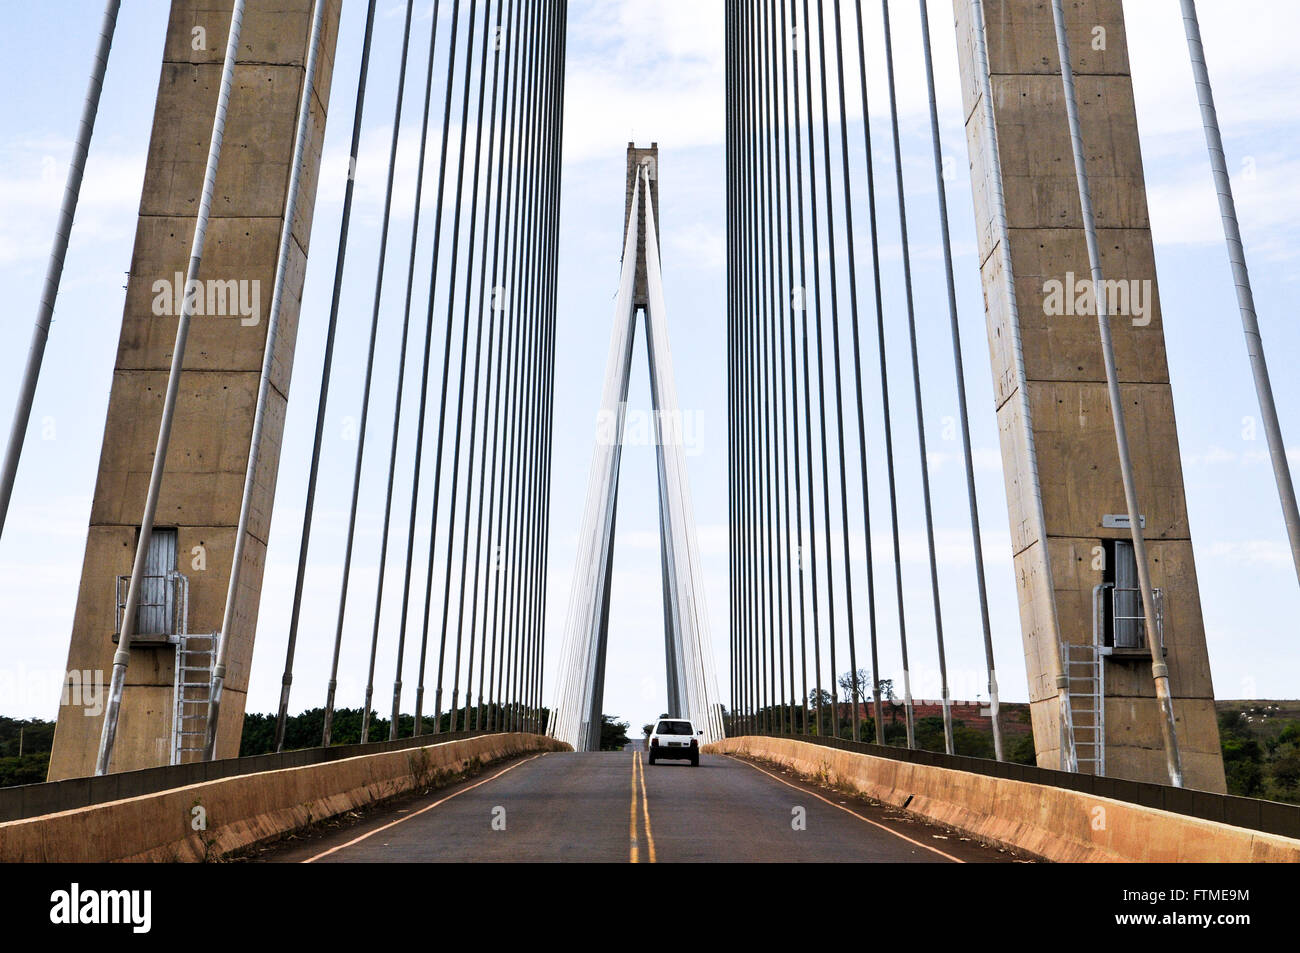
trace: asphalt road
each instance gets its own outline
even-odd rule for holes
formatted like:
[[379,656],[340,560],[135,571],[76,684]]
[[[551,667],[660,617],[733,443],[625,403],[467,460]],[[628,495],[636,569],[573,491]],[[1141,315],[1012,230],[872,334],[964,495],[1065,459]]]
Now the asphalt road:
[[643,751],[610,753],[550,753],[496,765],[471,780],[381,808],[356,821],[338,825],[265,852],[255,859],[278,862],[698,862],[1006,862],[1012,857],[874,803],[812,786],[774,768],[720,756],[704,755],[697,769],[684,762],[647,765]]

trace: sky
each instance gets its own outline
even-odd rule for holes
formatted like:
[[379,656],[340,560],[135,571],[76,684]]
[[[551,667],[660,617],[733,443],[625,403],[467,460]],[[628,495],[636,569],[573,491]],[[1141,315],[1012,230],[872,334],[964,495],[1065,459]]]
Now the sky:
[[[695,0],[574,0],[569,3],[545,699],[552,700],[620,264],[625,151],[628,141],[660,144],[661,254],[679,401],[692,422],[688,454],[712,641],[726,701],[728,664],[722,3]],[[1176,0],[1129,1],[1125,13],[1186,491],[1215,693],[1221,698],[1295,697],[1300,688],[1300,604],[1241,333]],[[0,552],[0,712],[10,716],[54,717],[70,631],[119,328],[169,3],[131,0],[123,6],[27,445]],[[1289,319],[1300,287],[1300,101],[1296,97],[1293,37],[1300,31],[1300,7],[1282,0],[1204,0],[1198,5],[1273,381],[1293,466],[1300,463],[1300,326]],[[0,43],[0,416],[8,425],[36,306],[102,7],[96,0],[9,5]],[[959,444],[917,16],[912,3],[891,4],[943,611],[953,697],[984,697],[983,659]],[[338,44],[328,129],[250,688],[249,711],[273,711],[278,697],[346,168],[365,4],[348,0]],[[1004,700],[1027,699],[981,295],[949,3],[930,4],[995,650]],[[639,727],[665,707],[654,448],[646,443],[624,448],[604,708]],[[333,633],[363,364],[344,360],[334,369],[292,710],[321,705]],[[913,686],[916,697],[938,697],[938,681],[905,326],[891,308],[888,353],[900,486],[901,553]],[[377,56],[359,160],[352,238],[338,354],[364,354],[397,56]],[[360,705],[378,557],[384,454],[367,459],[338,704]],[[879,149],[883,295],[902,303],[902,276],[892,159]],[[872,122],[878,140],[888,142],[879,7],[864,4]],[[415,177],[417,110],[405,115],[393,234],[407,243]],[[375,407],[392,407],[397,324],[387,297]],[[394,673],[396,605],[385,607],[377,697],[385,698]],[[897,622],[883,611],[880,626],[881,676],[900,678]],[[402,28],[402,4],[381,0],[376,49],[396,51]],[[629,403],[633,413],[650,409],[643,339],[635,352]],[[850,532],[855,593],[862,614],[866,541]],[[886,512],[883,465],[872,459],[870,481],[874,512]],[[892,564],[887,520],[873,524],[879,566]],[[879,395],[869,392],[869,436],[879,441]],[[861,138],[859,110],[849,109],[849,136]],[[409,476],[398,476],[397,500],[409,493]]]

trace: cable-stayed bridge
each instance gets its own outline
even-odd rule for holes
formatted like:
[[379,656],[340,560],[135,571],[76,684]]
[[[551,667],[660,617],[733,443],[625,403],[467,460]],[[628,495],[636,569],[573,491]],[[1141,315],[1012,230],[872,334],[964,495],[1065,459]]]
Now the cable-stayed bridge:
[[653,186],[657,180],[657,150],[640,151],[629,148],[631,184],[621,274],[601,409],[597,448],[593,460],[561,669],[565,677],[548,732],[580,751],[599,750],[614,541],[620,459],[637,312],[644,314],[656,429],[664,588],[667,715],[699,725],[707,744],[722,739],[724,730],[705,611],[698,544],[682,442],[681,421],[668,342]]
[[[948,35],[921,0],[921,36],[901,37],[882,1],[883,64],[871,60],[864,37],[876,4],[826,0],[725,3],[725,313],[682,315],[720,328],[726,342],[728,543],[726,678],[715,661],[665,301],[658,148],[628,148],[621,257],[582,522],[562,529],[551,520],[568,7],[563,1],[435,0],[427,25],[407,0],[399,49],[376,43],[378,3],[292,0],[281,17],[236,0],[202,11],[173,2],[48,782],[0,801],[0,825],[15,824],[5,857],[54,856],[79,819],[135,811],[129,830],[158,830],[157,843],[95,843],[105,859],[186,854],[163,820],[170,791],[207,784],[224,812],[218,850],[233,852],[312,819],[454,778],[482,762],[512,761],[432,805],[388,855],[363,830],[292,859],[476,859],[488,847],[452,819],[495,792],[536,823],[507,855],[538,859],[798,859],[989,860],[982,847],[935,849],[865,802],[842,805],[752,762],[767,761],[1030,856],[1058,859],[1258,859],[1298,856],[1299,815],[1282,805],[1244,816],[1226,788],[1174,412],[1155,264],[1121,3],[953,2],[967,151],[1036,765],[1010,765],[989,603],[971,426],[962,328],[981,317],[959,294],[952,242],[932,42]],[[637,324],[644,328],[653,417],[662,587],[665,716],[692,720],[712,773],[646,771],[640,755],[600,755],[606,672],[618,508],[620,468]],[[272,756],[238,759],[260,605],[298,337],[323,341],[318,390]],[[945,617],[936,543],[919,326],[948,332],[979,614]],[[121,4],[107,3],[0,481],[0,520],[13,509],[37,390],[61,379],[55,311]],[[1183,20],[1218,198],[1284,528],[1300,571],[1300,526],[1194,7],[1183,0]],[[348,482],[343,568],[326,631],[305,624],[332,376],[344,369],[364,379]],[[918,308],[895,54],[924,64],[946,311]],[[364,16],[355,99],[343,103],[351,157],[337,238],[312,229],[341,19]],[[946,654],[956,638],[980,644],[993,759],[965,757],[957,742]],[[905,598],[899,475],[904,454],[918,460],[928,600]],[[376,112],[391,120],[380,221],[352,221],[361,133]],[[919,632],[934,633],[945,751],[920,750],[912,680]],[[552,540],[558,531],[578,533],[564,631],[546,631]],[[369,636],[363,697],[340,697],[344,636],[359,615]],[[325,699],[319,745],[287,751],[286,723],[305,692]],[[787,843],[789,788],[821,800],[822,835]],[[886,737],[884,632],[897,637],[902,737]],[[420,126],[413,205],[396,210],[405,121]],[[379,254],[364,266],[364,312],[348,307],[358,232],[375,230]],[[374,529],[381,539],[374,587],[359,582],[357,543]],[[300,650],[332,660],[326,685],[294,683]],[[565,854],[580,833],[563,800],[577,797],[598,815],[582,851]],[[317,271],[333,276],[328,310],[306,313],[304,284]],[[359,745],[340,745],[335,712],[361,705]],[[1102,798],[1127,820],[1112,832],[1089,826],[1089,806]],[[746,818],[783,812],[781,837],[756,841]],[[92,714],[80,689],[86,673],[104,682],[104,706]],[[398,62],[395,89],[369,83],[376,62]],[[354,323],[368,332],[364,353],[335,346]],[[378,527],[361,515],[367,492],[384,498]],[[1173,857],[1142,831],[1178,831]],[[398,335],[397,361],[386,364],[378,338]],[[893,556],[884,566],[869,541],[884,533]],[[901,270],[901,307],[881,290]],[[381,407],[375,385],[392,381],[396,399]],[[856,533],[868,541],[863,567],[850,550]],[[365,484],[368,461],[383,473],[382,489]]]

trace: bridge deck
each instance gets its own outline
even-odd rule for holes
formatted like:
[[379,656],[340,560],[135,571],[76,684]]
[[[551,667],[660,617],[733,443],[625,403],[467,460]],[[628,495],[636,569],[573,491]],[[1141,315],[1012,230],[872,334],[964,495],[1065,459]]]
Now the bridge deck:
[[[699,769],[676,761],[649,766],[642,751],[617,753],[553,753],[514,761],[456,786],[389,805],[359,821],[261,854],[259,859],[275,862],[400,862],[489,861],[655,862],[702,861],[1008,862],[1014,857],[864,800],[803,784],[774,770],[723,756],[703,755]],[[806,809],[806,830],[792,829],[795,807]],[[505,830],[493,830],[493,819],[504,809]]]

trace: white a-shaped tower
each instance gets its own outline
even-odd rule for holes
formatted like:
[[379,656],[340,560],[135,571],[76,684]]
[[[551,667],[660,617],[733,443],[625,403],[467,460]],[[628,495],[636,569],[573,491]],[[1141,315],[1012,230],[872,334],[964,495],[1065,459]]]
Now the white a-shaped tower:
[[682,440],[682,429],[667,333],[655,209],[658,150],[629,148],[629,197],[621,275],[585,507],[567,616],[557,699],[551,714],[548,733],[580,750],[599,750],[619,469],[637,313],[644,312],[657,452],[667,685],[667,711],[671,716],[691,718],[708,743],[724,736],[703,591],[702,572]]

